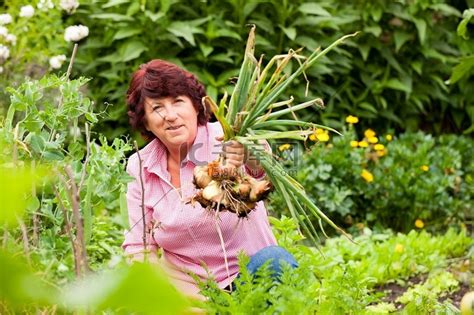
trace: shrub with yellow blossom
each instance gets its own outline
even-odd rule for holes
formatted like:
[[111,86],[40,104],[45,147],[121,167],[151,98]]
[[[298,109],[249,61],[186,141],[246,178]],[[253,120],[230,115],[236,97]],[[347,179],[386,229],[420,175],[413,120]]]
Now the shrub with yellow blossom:
[[[444,136],[438,139],[422,133],[410,133],[379,137],[377,143],[369,143],[368,138],[377,136],[373,129],[366,130],[362,139],[357,139],[355,127],[331,139],[332,147],[314,145],[311,152],[303,157],[302,164],[295,167],[297,179],[306,189],[309,196],[330,213],[336,222],[343,226],[347,226],[345,218],[350,215],[352,223],[366,222],[369,227],[375,224],[405,232],[421,226],[416,220],[422,218],[423,228],[432,228],[431,220],[442,221],[459,218],[473,210],[470,200],[474,193],[471,188],[474,182],[474,167],[470,159],[474,154],[474,144],[472,139],[465,137]],[[278,202],[272,198],[272,204]]]

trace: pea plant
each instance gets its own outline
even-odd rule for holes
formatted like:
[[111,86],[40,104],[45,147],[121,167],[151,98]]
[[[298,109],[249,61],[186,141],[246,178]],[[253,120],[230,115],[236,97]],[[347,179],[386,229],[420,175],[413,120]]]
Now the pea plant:
[[[84,249],[90,234],[95,208],[100,207],[100,200],[119,200],[119,194],[127,178],[123,175],[124,153],[131,148],[125,140],[117,139],[110,146],[103,140],[99,144],[91,140],[91,129],[97,121],[98,114],[93,112],[93,102],[88,98],[83,96],[80,90],[89,80],[82,77],[70,81],[67,76],[48,75],[37,81],[26,81],[16,89],[12,88],[6,89],[11,95],[11,103],[2,129],[3,137],[11,148],[13,164],[20,166],[28,166],[34,169],[36,165],[43,165],[48,167],[54,180],[51,185],[40,185],[38,190],[32,189],[27,202],[27,210],[33,221],[32,239],[37,246],[40,231],[49,220],[53,222],[62,222],[73,246],[76,275],[80,275],[88,269],[87,256]],[[95,176],[98,172],[106,174],[106,176]],[[104,186],[110,187],[104,190]]]

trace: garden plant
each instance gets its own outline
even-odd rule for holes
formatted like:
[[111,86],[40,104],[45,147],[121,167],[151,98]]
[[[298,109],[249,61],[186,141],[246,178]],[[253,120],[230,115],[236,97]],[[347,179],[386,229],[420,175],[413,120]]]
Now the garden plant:
[[[6,1],[0,9],[0,314],[60,314],[67,313],[114,314],[179,314],[197,312],[218,314],[473,314],[474,239],[473,234],[474,156],[473,31],[473,1],[410,0],[357,2],[331,1],[139,1],[123,0],[95,1],[58,0]],[[250,150],[257,150],[259,141],[268,140],[272,154],[259,156],[268,176],[264,186],[271,224],[279,244],[294,255],[300,267],[293,269],[284,267],[280,279],[274,279],[266,267],[253,276],[245,269],[248,257],[240,255],[241,273],[232,294],[219,289],[211,274],[208,280],[197,279],[206,301],[195,301],[182,296],[168,281],[160,269],[148,262],[128,264],[120,246],[129,228],[125,195],[130,176],[124,171],[128,158],[144,142],[129,130],[123,100],[131,71],[150,58],[166,59],[184,66],[205,82],[214,116],[224,126],[225,138],[239,140]],[[342,37],[360,31],[356,37]]]

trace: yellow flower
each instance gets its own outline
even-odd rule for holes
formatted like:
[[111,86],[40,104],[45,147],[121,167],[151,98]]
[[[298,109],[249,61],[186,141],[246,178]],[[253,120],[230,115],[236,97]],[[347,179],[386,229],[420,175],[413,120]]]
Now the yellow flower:
[[369,143],[374,144],[378,142],[378,138],[374,136],[375,137],[369,137],[368,140]]
[[389,142],[393,140],[393,136],[391,134],[387,134],[386,136],[386,140],[389,141]]
[[373,174],[368,171],[364,169],[361,174],[361,175],[364,179],[365,181],[370,183],[371,182],[375,179],[374,178]]
[[376,144],[374,147],[375,150],[378,151],[383,151],[385,147],[384,146],[383,144]]
[[363,148],[368,147],[368,143],[365,141],[361,141],[358,143],[359,147]]
[[386,150],[379,150],[381,151],[376,151],[377,156],[381,157],[386,155]]
[[429,166],[427,165],[423,165],[420,167],[422,171],[426,172],[429,171]]
[[359,122],[359,121],[358,117],[350,115],[346,117],[346,122],[350,124],[355,124]]
[[350,141],[350,146],[354,148],[358,147],[359,143],[358,141]]
[[371,129],[367,129],[364,133],[365,137],[368,138],[375,137],[376,135],[375,131],[374,131]]
[[283,144],[278,147],[279,151],[282,151],[280,152],[287,150],[288,150],[292,147],[291,146],[290,144]]
[[324,142],[330,141],[329,140],[329,134],[327,133],[323,133],[321,134],[317,134],[316,137],[319,141]]
[[316,141],[325,142],[329,141],[329,135],[328,131],[320,128],[317,128],[314,132],[314,133],[310,135],[309,139],[313,141]]
[[424,223],[421,219],[417,219],[415,222],[415,226],[420,229],[422,229],[423,228],[425,224]]
[[404,250],[404,246],[402,244],[398,243],[397,243],[395,247],[395,250],[393,250],[397,253],[402,253]]

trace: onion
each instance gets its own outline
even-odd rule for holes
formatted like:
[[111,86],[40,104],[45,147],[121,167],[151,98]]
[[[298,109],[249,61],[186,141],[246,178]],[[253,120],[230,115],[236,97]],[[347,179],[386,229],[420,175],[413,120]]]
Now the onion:
[[211,176],[208,175],[208,166],[206,165],[204,166],[196,166],[193,172],[193,183],[199,188],[205,188],[212,180]]

